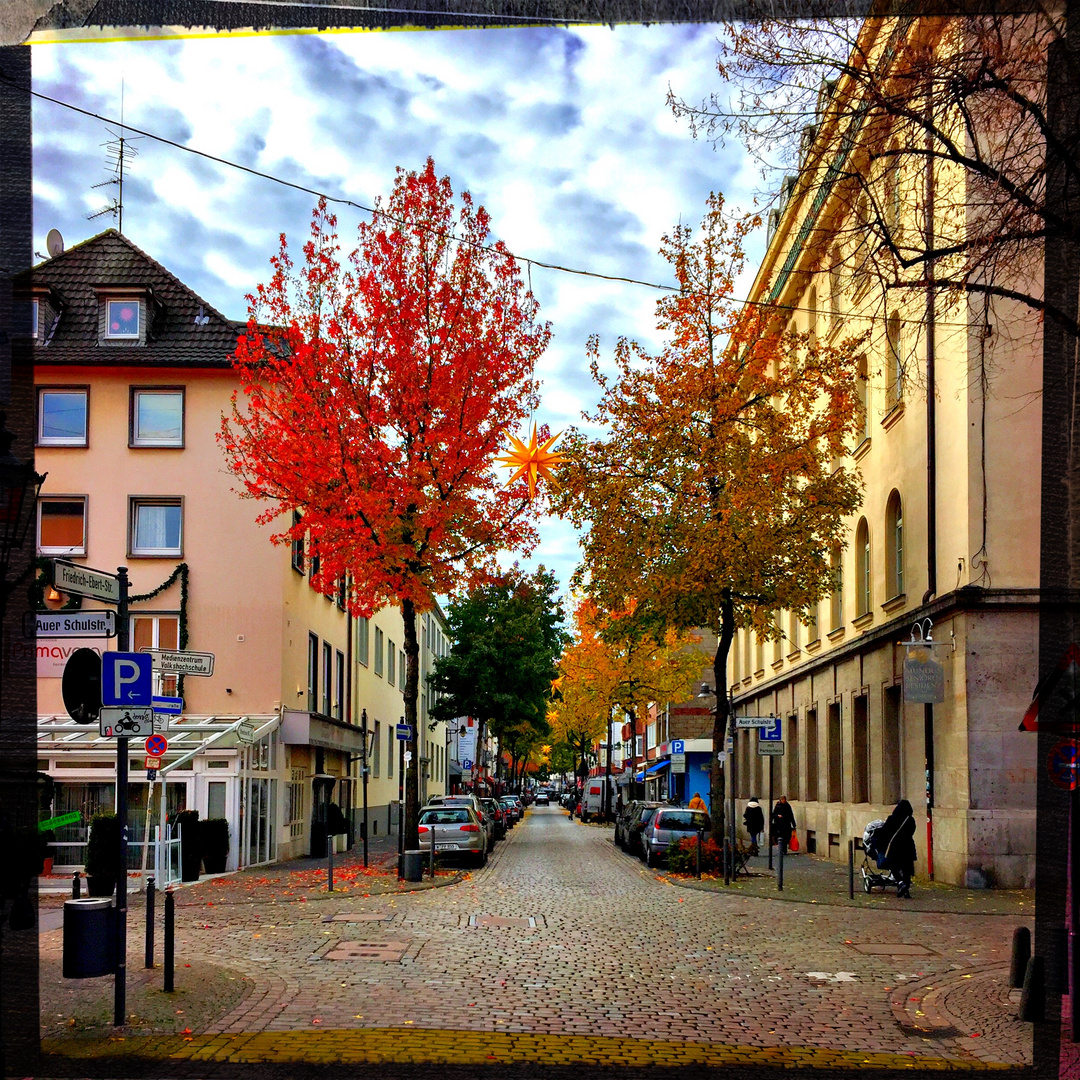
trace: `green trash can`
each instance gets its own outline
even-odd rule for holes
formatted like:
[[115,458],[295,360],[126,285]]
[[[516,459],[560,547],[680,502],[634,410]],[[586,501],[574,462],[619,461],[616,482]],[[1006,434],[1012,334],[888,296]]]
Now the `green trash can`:
[[64,978],[88,978],[114,974],[116,970],[116,911],[111,898],[68,899],[64,904],[62,973]]
[[424,860],[429,853],[423,850],[406,850],[403,855],[403,865],[402,874],[405,880],[411,882],[418,882],[422,880]]

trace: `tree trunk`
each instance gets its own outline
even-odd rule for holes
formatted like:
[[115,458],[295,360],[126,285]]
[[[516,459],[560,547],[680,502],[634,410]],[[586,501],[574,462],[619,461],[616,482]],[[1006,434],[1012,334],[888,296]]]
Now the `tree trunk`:
[[729,716],[729,698],[727,690],[727,661],[734,634],[734,611],[729,592],[725,589],[721,605],[721,630],[714,659],[713,670],[716,699],[713,728],[713,751],[710,766],[710,810],[712,825],[712,837],[721,846],[724,840],[726,812],[725,804],[726,790],[725,779],[728,771],[721,767],[718,754],[725,750],[729,727],[734,721]]
[[[412,601],[406,599],[402,604],[402,615],[404,627],[406,666],[406,678],[404,692],[405,721],[418,736],[419,650],[416,621],[416,610]],[[412,758],[406,770],[405,793],[404,843],[406,850],[415,849],[419,846],[418,822],[419,812],[419,740],[415,737],[410,743],[412,750]]]

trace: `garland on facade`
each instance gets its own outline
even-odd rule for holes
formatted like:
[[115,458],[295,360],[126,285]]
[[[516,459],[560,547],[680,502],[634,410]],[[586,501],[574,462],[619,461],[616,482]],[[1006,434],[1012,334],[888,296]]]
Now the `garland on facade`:
[[[129,603],[144,602],[153,599],[171,587],[179,578],[180,584],[180,606],[178,624],[178,649],[185,650],[188,642],[188,623],[187,619],[188,599],[189,569],[187,562],[180,562],[175,568],[171,575],[156,588],[146,593],[129,596]],[[177,696],[182,698],[185,677],[182,673],[177,676]]]

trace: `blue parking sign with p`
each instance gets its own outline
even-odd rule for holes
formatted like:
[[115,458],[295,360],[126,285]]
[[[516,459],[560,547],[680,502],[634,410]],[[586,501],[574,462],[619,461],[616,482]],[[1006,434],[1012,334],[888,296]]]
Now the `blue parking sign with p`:
[[102,704],[113,706],[152,706],[152,659],[151,654],[122,652],[105,652],[102,656]]
[[759,741],[782,741],[782,726],[780,717],[774,717],[772,725],[767,728],[759,728]]

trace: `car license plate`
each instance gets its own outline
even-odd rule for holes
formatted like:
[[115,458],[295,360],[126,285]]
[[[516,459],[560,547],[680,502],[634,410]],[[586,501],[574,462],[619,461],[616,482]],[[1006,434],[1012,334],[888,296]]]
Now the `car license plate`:
[[458,844],[444,843],[438,844],[438,842],[435,846],[436,850],[458,850]]

